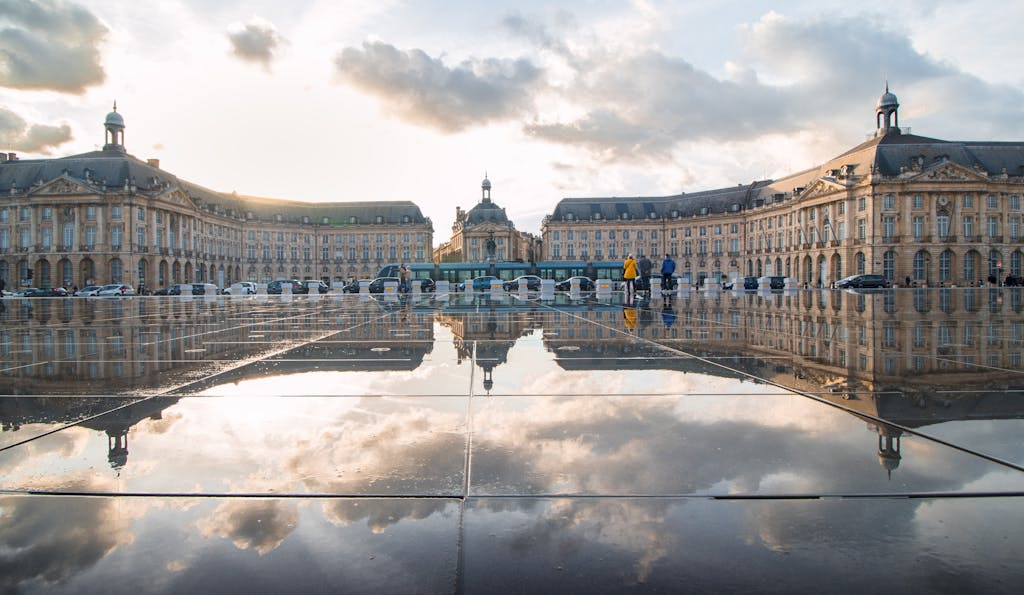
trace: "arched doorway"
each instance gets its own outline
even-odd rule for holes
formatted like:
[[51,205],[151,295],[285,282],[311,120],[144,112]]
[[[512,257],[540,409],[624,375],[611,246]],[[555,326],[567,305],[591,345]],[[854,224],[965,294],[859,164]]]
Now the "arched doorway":
[[51,287],[51,269],[48,260],[44,259],[39,259],[34,268],[34,284],[39,287]]
[[173,283],[181,283],[181,266],[179,261],[175,260],[173,263],[171,271],[171,278]]
[[822,282],[828,285],[832,283],[830,282],[843,278],[842,259],[841,255],[837,253],[834,253],[831,258],[830,269],[831,272],[829,278]]
[[971,286],[977,281],[979,281],[978,272],[978,265],[980,258],[979,253],[975,250],[970,250],[964,254],[963,263],[963,271],[964,281],[966,285]]
[[146,259],[139,259],[137,266],[137,279],[138,285],[149,285],[150,279],[148,272],[148,263]]
[[74,280],[74,268],[70,260],[66,258],[62,258],[58,263],[58,276],[63,287],[70,288],[75,285]]
[[192,279],[193,268],[191,262],[186,262],[184,266],[184,283],[190,283]]
[[122,261],[118,258],[114,258],[109,261],[110,279],[112,283],[123,283],[123,266]]
[[79,265],[80,277],[79,277],[83,285],[91,285],[96,283],[95,274],[95,263],[89,258],[83,258]]
[[168,273],[168,265],[166,260],[161,260],[158,265],[158,283],[161,287],[165,287],[169,284],[168,281],[169,278]]
[[812,259],[810,255],[806,255],[803,260],[804,260],[802,268],[803,278],[804,283],[809,286],[812,284],[813,268],[812,263]]
[[819,255],[818,259],[817,274],[817,279],[812,280],[816,287],[825,287],[829,280],[827,265],[827,258],[823,255]]

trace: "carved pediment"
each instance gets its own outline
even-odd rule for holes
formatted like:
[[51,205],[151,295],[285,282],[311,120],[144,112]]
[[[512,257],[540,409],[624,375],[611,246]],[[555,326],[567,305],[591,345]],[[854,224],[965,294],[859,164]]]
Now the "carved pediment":
[[30,195],[69,195],[98,194],[99,190],[77,180],[73,179],[67,175],[63,175],[40,185],[36,188],[30,191]]
[[815,198],[819,196],[827,195],[847,190],[847,186],[826,178],[820,178],[800,193],[800,199]]
[[950,182],[973,181],[988,181],[988,177],[983,172],[979,172],[955,163],[946,161],[935,165],[910,179],[917,181],[929,181]]
[[158,196],[159,199],[176,205],[193,207],[194,205],[191,201],[186,193],[179,188],[175,188],[164,193]]

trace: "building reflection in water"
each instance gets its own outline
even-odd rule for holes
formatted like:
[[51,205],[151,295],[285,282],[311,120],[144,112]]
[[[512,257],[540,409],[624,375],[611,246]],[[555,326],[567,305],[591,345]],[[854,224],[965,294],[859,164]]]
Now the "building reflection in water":
[[[889,474],[900,466],[902,431],[954,420],[1024,418],[1024,404],[1011,392],[1020,389],[1024,332],[1021,288],[882,291],[862,294],[834,291],[766,295],[700,292],[688,298],[657,299],[626,305],[616,300],[570,300],[560,296],[556,302],[524,302],[478,296],[380,311],[375,305],[347,309],[280,303],[263,311],[249,303],[141,299],[120,301],[39,300],[27,305],[8,299],[0,327],[3,389],[8,395],[35,395],[0,399],[0,417],[4,432],[17,432],[23,425],[75,423],[107,433],[109,465],[119,469],[128,461],[130,428],[144,419],[158,419],[178,398],[141,399],[147,395],[190,395],[216,384],[317,370],[378,371],[417,369],[432,350],[436,324],[450,330],[459,362],[471,361],[482,370],[481,388],[488,394],[519,339],[539,333],[557,365],[566,370],[691,370],[701,359],[665,357],[663,346],[720,364],[700,371],[725,377],[758,379],[811,394],[859,415],[876,430],[878,462]],[[288,358],[267,360],[266,354],[286,350]]]

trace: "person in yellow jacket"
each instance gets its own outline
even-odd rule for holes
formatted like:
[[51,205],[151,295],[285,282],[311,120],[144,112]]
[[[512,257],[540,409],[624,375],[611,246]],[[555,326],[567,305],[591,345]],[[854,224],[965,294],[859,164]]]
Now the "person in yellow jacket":
[[623,310],[625,326],[628,331],[634,331],[637,325],[638,314],[636,308],[630,307],[625,307]]
[[626,289],[626,296],[627,300],[633,299],[631,298],[635,296],[635,280],[637,276],[637,264],[630,253],[628,254],[623,265],[624,271],[623,276]]

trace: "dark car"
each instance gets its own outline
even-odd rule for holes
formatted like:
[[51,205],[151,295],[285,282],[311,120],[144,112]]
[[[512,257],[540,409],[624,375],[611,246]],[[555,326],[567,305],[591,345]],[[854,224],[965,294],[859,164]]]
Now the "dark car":
[[890,283],[883,275],[877,274],[859,274],[844,278],[837,282],[837,287],[842,288],[886,288],[890,287]]
[[491,282],[498,279],[497,277],[489,275],[484,275],[459,284],[457,288],[460,291],[466,291],[467,284],[472,287],[473,291],[478,292],[489,291],[491,287]]
[[[400,284],[400,277],[378,277],[371,281],[369,285],[369,293],[383,293],[385,288],[385,284],[389,282],[395,283],[396,287]],[[358,284],[356,290],[358,292]]]
[[30,288],[25,291],[24,297],[68,297],[69,293],[62,287],[57,287],[55,288]]
[[355,280],[345,284],[342,288],[342,293],[358,293],[360,286],[360,280]]
[[507,292],[518,291],[519,287],[519,280],[525,280],[527,291],[540,291],[541,287],[541,278],[534,275],[524,275],[512,280],[506,281],[503,285],[503,289]]
[[291,285],[291,294],[308,294],[308,289],[305,284],[297,280],[276,280],[269,283],[267,287],[267,294],[282,294],[282,286],[289,284]]
[[595,291],[595,284],[590,278],[583,276],[574,276],[555,284],[555,291],[571,291],[572,280],[579,280],[580,291]]

